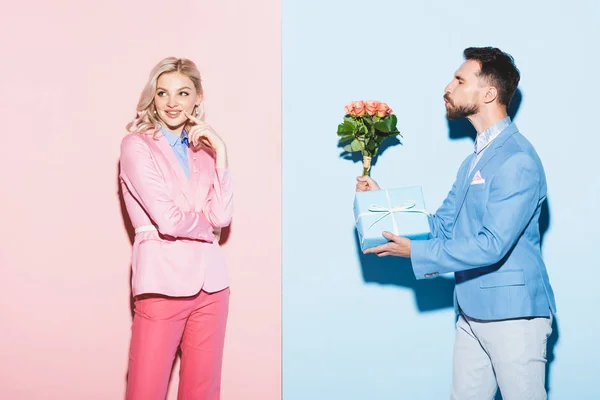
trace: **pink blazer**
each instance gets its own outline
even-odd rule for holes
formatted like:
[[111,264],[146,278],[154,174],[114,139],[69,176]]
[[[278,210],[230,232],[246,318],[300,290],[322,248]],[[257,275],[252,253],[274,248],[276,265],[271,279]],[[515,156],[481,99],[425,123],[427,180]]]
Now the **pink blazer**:
[[229,226],[232,217],[233,197],[229,170],[216,168],[213,152],[205,147],[195,152],[190,148],[188,155],[191,176],[189,181],[165,137],[159,133],[157,139],[145,134],[130,133],[121,141],[120,178],[126,208],[136,233],[132,251],[132,290],[134,296],[145,293],[156,293],[172,296],[191,296],[203,289],[211,293],[229,287],[229,279],[222,251],[212,229]]

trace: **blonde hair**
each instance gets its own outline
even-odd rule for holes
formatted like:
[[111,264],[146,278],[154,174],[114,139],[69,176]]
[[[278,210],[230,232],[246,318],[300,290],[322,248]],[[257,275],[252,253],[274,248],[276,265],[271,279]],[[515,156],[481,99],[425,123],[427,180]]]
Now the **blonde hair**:
[[[198,95],[202,95],[203,91],[201,83],[201,77],[197,66],[190,60],[183,58],[169,57],[162,60],[152,69],[147,82],[142,92],[137,105],[137,116],[126,126],[127,132],[135,132],[156,135],[160,128],[160,121],[155,114],[156,110],[154,103],[154,97],[156,92],[157,82],[160,76],[165,73],[178,72],[188,77],[192,82],[196,90]],[[202,104],[200,108],[194,111],[202,118]]]

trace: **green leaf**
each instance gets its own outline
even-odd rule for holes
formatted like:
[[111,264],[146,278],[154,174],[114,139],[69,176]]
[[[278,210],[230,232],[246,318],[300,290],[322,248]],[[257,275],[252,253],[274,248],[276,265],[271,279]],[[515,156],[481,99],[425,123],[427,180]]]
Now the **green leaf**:
[[373,152],[379,147],[379,143],[376,142],[378,141],[372,140],[367,144],[366,148],[369,152]]
[[348,152],[353,152],[354,150],[353,151],[350,144],[349,144],[345,146],[344,145],[343,149]]
[[358,133],[361,134],[368,134],[369,131],[365,124],[360,124],[358,127]]
[[364,149],[364,144],[355,139],[355,140],[352,141],[350,145],[353,152],[354,151],[360,151]]
[[375,124],[375,129],[379,131],[384,133],[388,133],[392,131],[393,130],[392,125],[392,118],[390,117],[386,117]]
[[351,116],[345,116],[344,118],[344,122],[348,122],[353,124],[356,125],[357,123],[355,117]]
[[354,135],[348,135],[339,138],[339,143],[341,143],[352,140],[354,139]]
[[388,117],[391,119],[391,124],[392,130],[397,130],[397,116],[394,114]]
[[338,125],[338,132],[337,130],[338,135],[343,135],[354,134],[356,131],[357,126],[355,122],[344,121],[344,122]]

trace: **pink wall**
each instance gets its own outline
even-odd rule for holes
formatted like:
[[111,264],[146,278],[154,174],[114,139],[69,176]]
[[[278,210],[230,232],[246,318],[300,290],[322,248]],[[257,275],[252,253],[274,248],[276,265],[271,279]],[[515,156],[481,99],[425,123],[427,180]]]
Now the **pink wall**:
[[[223,399],[279,400],[281,387],[280,272],[281,159],[280,147],[281,9],[279,0],[231,1],[107,1],[90,6],[88,2],[67,0],[47,2],[8,2],[0,15],[0,77],[0,117],[4,126],[0,151],[0,305],[0,399],[71,399],[102,400],[123,398],[130,330],[129,275],[130,240],[123,222],[117,190],[117,166],[120,142],[150,68],[163,57],[172,55],[189,58],[198,63],[204,80],[207,118],[228,142],[236,199],[236,209],[230,235],[224,246],[232,279],[231,307],[224,363]],[[174,400],[178,370],[176,366],[169,398]]]

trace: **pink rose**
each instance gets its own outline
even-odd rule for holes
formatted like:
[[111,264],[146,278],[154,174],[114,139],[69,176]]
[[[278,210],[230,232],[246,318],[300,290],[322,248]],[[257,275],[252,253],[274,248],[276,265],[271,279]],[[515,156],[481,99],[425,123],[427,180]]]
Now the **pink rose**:
[[344,106],[344,110],[346,115],[351,114],[352,114],[353,106],[352,108],[352,103],[349,103]]
[[381,103],[381,102],[374,100],[370,100],[365,103],[365,108],[366,112],[370,115],[374,115],[376,114]]
[[357,116],[363,116],[365,112],[365,105],[363,101],[355,101],[357,102],[352,102],[352,115]]
[[385,118],[384,117],[392,114],[392,109],[385,103],[380,103],[376,111],[377,116],[381,118]]

